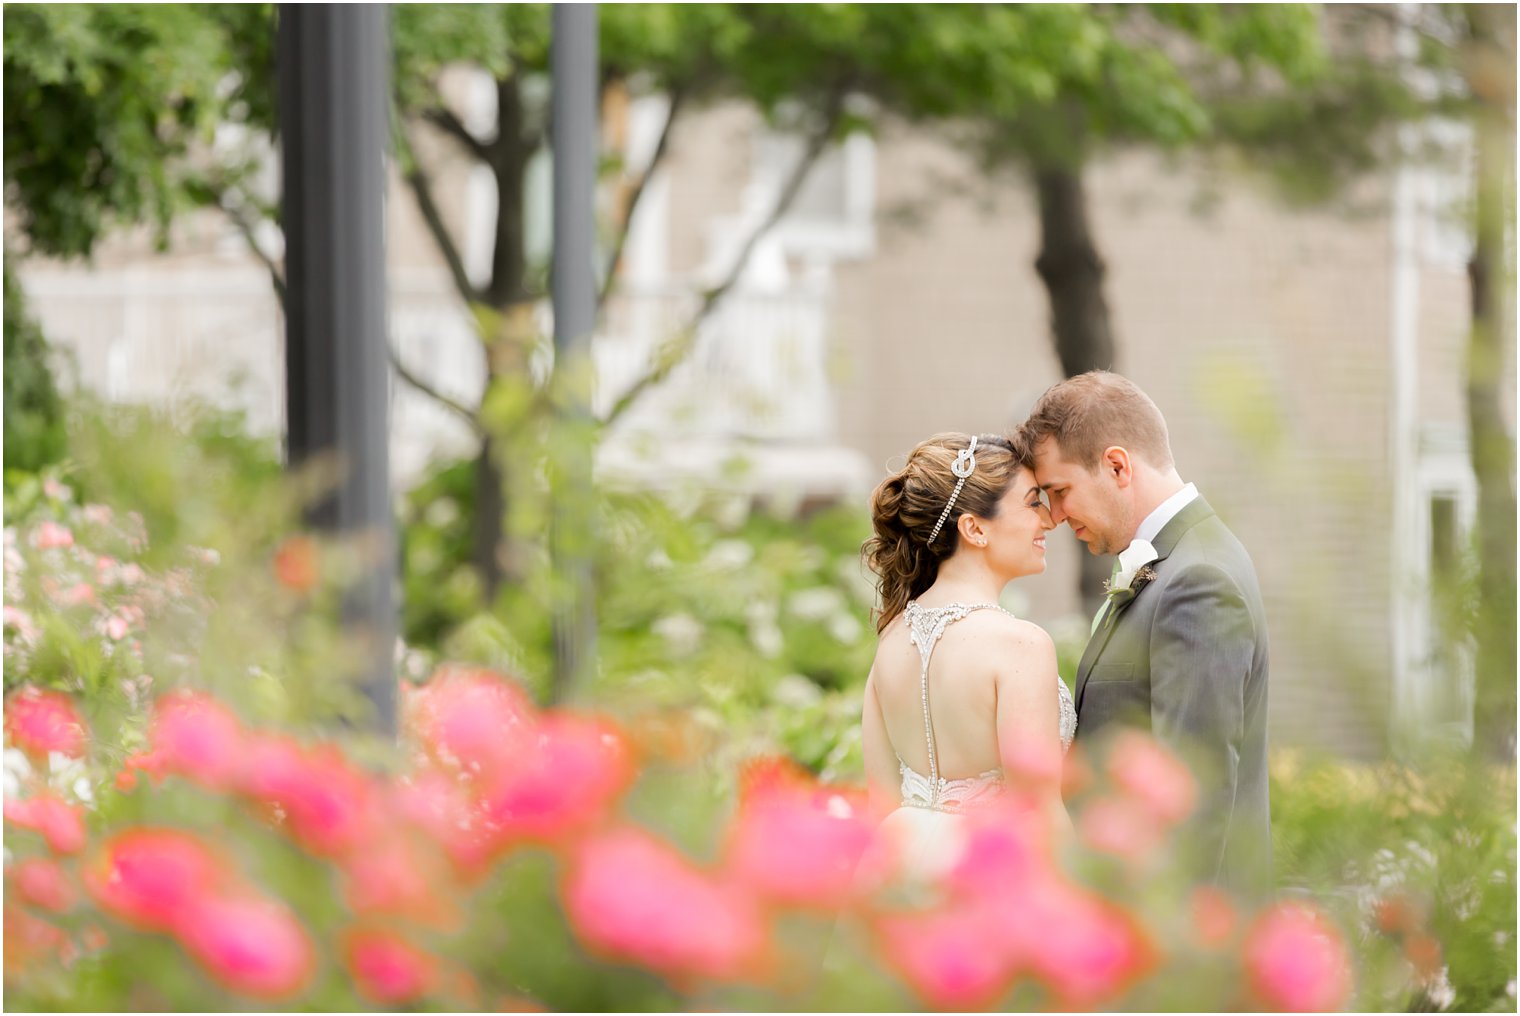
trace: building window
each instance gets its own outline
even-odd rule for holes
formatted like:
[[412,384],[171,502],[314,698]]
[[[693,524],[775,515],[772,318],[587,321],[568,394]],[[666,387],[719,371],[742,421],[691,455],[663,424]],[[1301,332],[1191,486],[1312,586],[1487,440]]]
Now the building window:
[[1474,694],[1474,654],[1468,618],[1472,594],[1472,536],[1476,510],[1476,485],[1468,459],[1465,436],[1456,428],[1426,427],[1422,433],[1418,482],[1420,538],[1413,561],[1415,586],[1420,590],[1410,653],[1416,692],[1404,723],[1422,738],[1461,744],[1471,743]]
[[[800,257],[863,258],[874,252],[875,176],[875,140],[859,130],[842,141],[829,146],[818,157],[789,208],[774,230],[777,240],[788,254]],[[806,149],[802,135],[762,127],[756,142],[753,178],[774,181],[773,192],[778,194]]]

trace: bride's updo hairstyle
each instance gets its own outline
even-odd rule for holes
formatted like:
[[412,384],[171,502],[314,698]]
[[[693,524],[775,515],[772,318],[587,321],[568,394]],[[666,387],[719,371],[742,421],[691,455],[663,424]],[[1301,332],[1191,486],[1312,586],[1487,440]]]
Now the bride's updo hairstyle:
[[940,563],[954,553],[960,541],[957,519],[967,512],[990,520],[997,515],[1000,501],[1020,469],[1029,465],[1028,453],[1002,436],[978,435],[974,451],[975,467],[955,499],[955,503],[936,534],[935,529],[960,480],[951,467],[971,443],[971,435],[945,432],[923,441],[910,452],[902,469],[886,477],[873,492],[870,501],[874,536],[864,543],[861,554],[876,576],[881,605],[875,622],[879,633],[934,582]]

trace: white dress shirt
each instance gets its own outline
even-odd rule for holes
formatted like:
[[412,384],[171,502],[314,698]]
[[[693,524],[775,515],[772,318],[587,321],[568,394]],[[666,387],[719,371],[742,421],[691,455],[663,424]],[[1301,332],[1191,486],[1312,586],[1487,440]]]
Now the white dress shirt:
[[1143,540],[1151,544],[1166,525],[1189,504],[1199,496],[1196,486],[1188,482],[1184,487],[1157,506],[1141,523],[1134,534],[1133,541]]

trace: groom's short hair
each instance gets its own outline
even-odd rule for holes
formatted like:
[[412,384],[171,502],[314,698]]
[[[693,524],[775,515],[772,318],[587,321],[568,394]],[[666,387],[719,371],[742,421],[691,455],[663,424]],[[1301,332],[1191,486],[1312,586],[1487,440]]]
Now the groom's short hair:
[[1090,470],[1097,467],[1105,449],[1119,445],[1159,469],[1173,465],[1165,419],[1152,400],[1131,381],[1115,373],[1097,370],[1072,377],[1050,388],[1041,397],[1021,429],[1021,443],[1031,450],[1046,438],[1054,439],[1063,456]]

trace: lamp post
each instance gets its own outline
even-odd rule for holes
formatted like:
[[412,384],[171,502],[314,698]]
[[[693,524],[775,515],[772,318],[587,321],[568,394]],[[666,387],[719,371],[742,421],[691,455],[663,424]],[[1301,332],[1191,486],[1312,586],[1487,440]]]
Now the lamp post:
[[552,16],[551,69],[552,74],[553,224],[552,297],[554,318],[556,439],[550,450],[551,474],[557,477],[551,526],[551,551],[554,561],[555,698],[584,692],[595,670],[596,626],[591,550],[595,527],[595,503],[592,476],[593,424],[590,411],[591,377],[590,342],[595,323],[597,295],[593,260],[598,74],[597,6],[593,4],[556,4]]
[[306,513],[310,526],[342,537],[362,551],[362,567],[343,592],[344,628],[360,657],[356,675],[372,707],[376,732],[393,736],[396,730],[395,637],[395,530],[390,503],[388,467],[388,368],[386,355],[384,187],[389,101],[388,13],[384,5],[280,5],[277,48],[283,177],[282,211],[286,246],[286,391],[288,464],[292,470],[310,465],[331,469],[335,484]]

